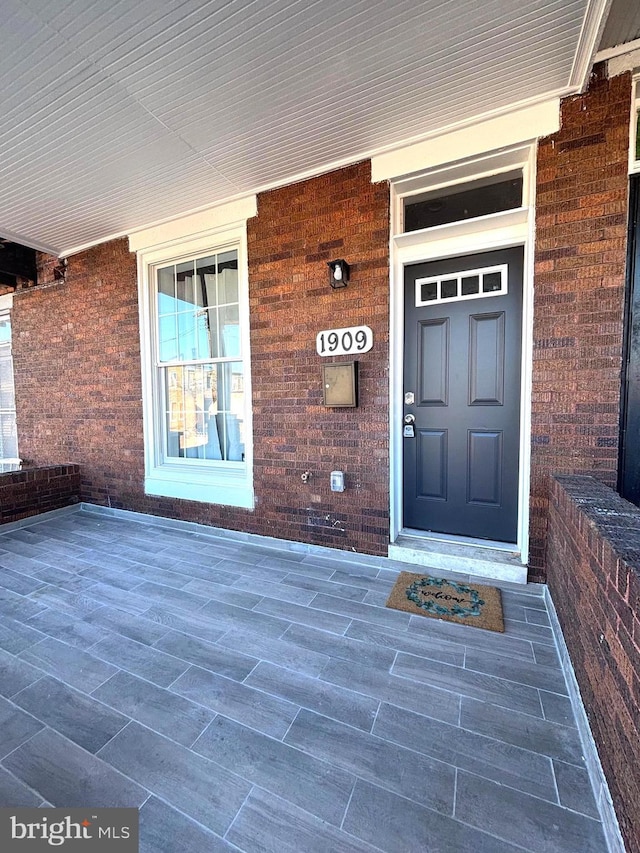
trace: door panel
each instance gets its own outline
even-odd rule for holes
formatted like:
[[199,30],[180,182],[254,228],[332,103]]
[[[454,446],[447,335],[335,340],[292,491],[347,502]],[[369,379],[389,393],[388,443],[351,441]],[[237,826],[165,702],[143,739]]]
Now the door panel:
[[[405,268],[405,334],[404,393],[413,392],[416,403],[404,406],[404,413],[415,417],[414,429],[404,430],[404,526],[412,528],[508,542],[516,542],[519,463],[519,435],[522,301],[522,247],[411,265]],[[502,268],[507,279],[499,283]]]

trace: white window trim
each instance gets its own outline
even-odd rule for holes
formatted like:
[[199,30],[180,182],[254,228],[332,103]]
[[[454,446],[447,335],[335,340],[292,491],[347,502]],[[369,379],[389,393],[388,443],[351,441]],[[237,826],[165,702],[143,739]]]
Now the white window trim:
[[[130,235],[130,248],[137,252],[145,465],[145,494],[250,509],[254,509],[253,462],[248,274],[246,219],[256,214],[256,198],[249,199],[220,206],[207,213],[201,213]],[[230,249],[238,249],[238,281],[240,312],[240,330],[245,371],[245,464],[199,464],[197,460],[181,460],[178,464],[162,460],[159,451],[161,430],[157,415],[157,394],[153,355],[155,310],[155,302],[152,298],[153,268],[159,264]]]

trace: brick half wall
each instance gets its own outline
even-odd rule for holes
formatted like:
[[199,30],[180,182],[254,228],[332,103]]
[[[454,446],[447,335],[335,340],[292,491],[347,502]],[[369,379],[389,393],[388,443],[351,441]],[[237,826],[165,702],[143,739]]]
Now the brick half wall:
[[552,481],[548,539],[546,557],[549,588],[558,616],[623,836],[629,853],[639,853],[640,849],[640,706],[640,510],[623,499],[604,484],[589,476],[561,476]]
[[80,498],[80,469],[78,465],[70,464],[25,469],[0,474],[0,524],[11,522],[78,503]]

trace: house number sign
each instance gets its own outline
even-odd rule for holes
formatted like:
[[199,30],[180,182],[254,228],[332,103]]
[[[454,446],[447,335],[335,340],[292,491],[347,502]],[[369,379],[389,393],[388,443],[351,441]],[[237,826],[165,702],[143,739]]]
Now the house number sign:
[[373,347],[373,332],[369,326],[358,326],[338,329],[323,330],[316,335],[316,349],[319,356],[342,355],[350,355],[368,352]]

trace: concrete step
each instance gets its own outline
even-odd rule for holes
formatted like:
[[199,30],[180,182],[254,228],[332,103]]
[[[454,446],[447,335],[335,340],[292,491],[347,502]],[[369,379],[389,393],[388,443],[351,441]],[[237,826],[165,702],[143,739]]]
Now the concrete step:
[[407,534],[400,534],[394,543],[389,546],[388,558],[405,563],[491,579],[497,581],[527,584],[527,567],[521,562],[520,555],[516,550],[510,550],[474,544],[469,544]]

